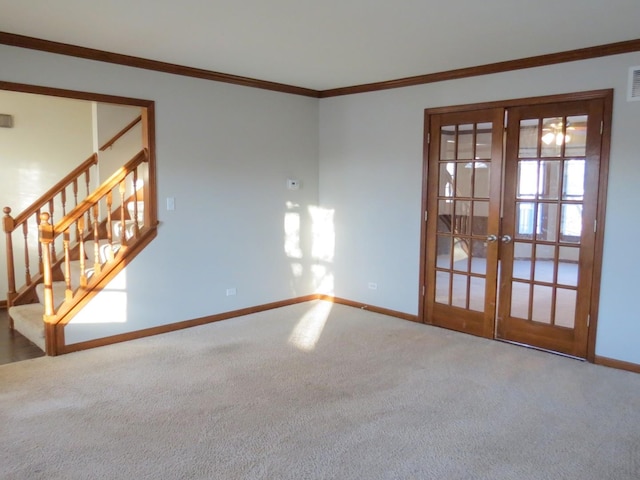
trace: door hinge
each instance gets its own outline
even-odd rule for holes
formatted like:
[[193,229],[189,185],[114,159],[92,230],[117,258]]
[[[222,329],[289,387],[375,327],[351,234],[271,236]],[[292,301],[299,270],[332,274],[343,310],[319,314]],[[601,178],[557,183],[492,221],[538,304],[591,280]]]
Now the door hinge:
[[596,233],[597,231],[597,220],[594,220],[594,225],[593,232]]
[[427,222],[428,218],[428,213],[426,210],[424,213],[424,221]]
[[504,115],[504,129],[506,130],[508,126],[508,110],[505,110]]
[[422,290],[422,296],[424,296],[426,292],[426,288],[425,285],[423,285]]
[[601,121],[600,126],[600,135],[604,134],[603,133],[604,123],[605,122]]
[[430,144],[430,133],[431,132],[427,133],[427,144]]
[[591,326],[590,325],[590,313],[587,318],[587,327]]

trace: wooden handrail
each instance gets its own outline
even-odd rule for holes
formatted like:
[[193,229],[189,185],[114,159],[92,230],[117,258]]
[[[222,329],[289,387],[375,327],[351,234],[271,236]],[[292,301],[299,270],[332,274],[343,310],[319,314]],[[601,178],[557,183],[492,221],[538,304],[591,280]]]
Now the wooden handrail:
[[104,151],[115,143],[124,135],[142,120],[142,116],[140,115],[130,123],[117,133],[108,141],[104,145],[99,148],[100,151]]
[[5,226],[5,232],[10,233],[23,223],[30,217],[35,214],[47,204],[48,204],[51,199],[63,191],[75,180],[83,173],[89,170],[91,166],[97,165],[98,161],[98,155],[94,153],[86,160],[72,171],[24,210],[13,219],[13,230],[9,231],[6,230],[7,223]]
[[81,202],[77,206],[55,225],[54,232],[62,232],[66,230],[80,218],[94,205],[104,197],[117,185],[123,180],[138,166],[142,163],[148,161],[148,151],[143,149],[127,163],[117,171],[99,187]]

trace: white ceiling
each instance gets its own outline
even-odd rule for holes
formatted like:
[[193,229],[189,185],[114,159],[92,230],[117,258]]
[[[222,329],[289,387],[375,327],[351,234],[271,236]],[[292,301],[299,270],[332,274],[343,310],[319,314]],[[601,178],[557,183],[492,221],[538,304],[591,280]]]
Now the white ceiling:
[[640,0],[236,0],[0,0],[0,31],[18,34],[236,75],[320,90],[384,81],[640,38]]

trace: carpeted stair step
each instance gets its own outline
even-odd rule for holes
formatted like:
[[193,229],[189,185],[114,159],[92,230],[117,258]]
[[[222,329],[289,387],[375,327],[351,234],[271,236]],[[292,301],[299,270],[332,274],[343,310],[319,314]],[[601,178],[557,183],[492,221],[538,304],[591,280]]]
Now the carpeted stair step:
[[15,329],[24,336],[44,351],[45,351],[45,333],[43,317],[44,309],[40,303],[15,306],[9,308],[8,312],[13,320]]
[[[114,256],[120,250],[121,244],[117,242],[112,242],[111,246],[109,245],[108,240],[102,239],[98,241],[99,247],[99,253],[98,251],[99,258],[99,263],[103,264],[107,262],[109,258],[109,249],[112,248]],[[96,259],[93,241],[89,241],[85,243],[85,250],[87,258],[86,266],[88,267],[94,264]]]
[[[122,232],[123,230],[121,221],[114,221],[112,228],[112,238],[114,243],[121,241],[122,237]],[[135,236],[135,232],[136,222],[132,220],[125,220],[125,224],[124,228],[125,236],[127,240],[132,238]],[[140,224],[138,224],[138,225],[140,229]]]
[[[64,302],[65,298],[66,285],[64,281],[52,282],[53,297],[54,299],[54,311],[57,311],[61,304]],[[44,284],[38,284],[36,287],[36,293],[38,297],[40,303],[39,304],[42,309],[41,316],[44,312],[44,291],[45,289]]]

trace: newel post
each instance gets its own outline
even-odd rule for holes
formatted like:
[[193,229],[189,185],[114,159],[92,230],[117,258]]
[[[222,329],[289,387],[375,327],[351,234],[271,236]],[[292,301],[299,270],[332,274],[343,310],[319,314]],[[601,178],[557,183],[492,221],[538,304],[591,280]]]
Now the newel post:
[[6,238],[6,260],[8,284],[7,301],[7,305],[8,307],[12,306],[13,300],[17,294],[16,292],[15,277],[14,257],[12,241],[12,233],[15,228],[15,223],[14,219],[11,215],[11,208],[7,206],[3,208],[4,215],[3,220],[3,227]]
[[53,227],[49,222],[50,214],[45,212],[40,215],[39,236],[39,240],[42,246],[42,260],[43,268],[44,290],[45,319],[54,315],[52,281],[52,261],[51,251],[53,239]]

